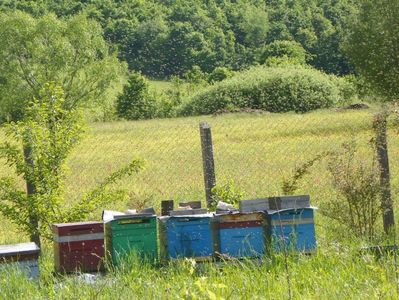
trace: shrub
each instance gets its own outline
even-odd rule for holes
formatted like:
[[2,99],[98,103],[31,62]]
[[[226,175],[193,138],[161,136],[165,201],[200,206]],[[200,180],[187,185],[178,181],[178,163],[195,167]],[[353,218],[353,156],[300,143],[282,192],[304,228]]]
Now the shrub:
[[328,170],[332,177],[334,188],[338,191],[338,196],[337,200],[324,204],[321,211],[325,215],[337,221],[358,237],[370,240],[376,237],[377,220],[381,212],[380,203],[380,191],[379,170],[375,155],[372,159],[360,159],[357,154],[355,143],[343,144],[343,151],[328,158]]
[[129,76],[128,83],[124,88],[122,94],[118,96],[117,103],[117,113],[119,117],[129,120],[148,119],[155,117],[157,111],[157,107],[155,98],[150,95],[149,90],[149,84],[146,78],[139,73],[134,72]]
[[234,74],[234,72],[229,69],[225,67],[216,67],[208,77],[208,81],[209,83],[213,83],[225,80],[226,79],[231,78]]
[[262,54],[261,53],[260,62],[262,64],[268,64],[269,61],[278,58],[285,58],[289,60],[298,64],[306,64],[306,50],[298,43],[294,41],[284,41],[278,40],[271,43],[265,47]]
[[306,112],[321,108],[329,108],[345,101],[344,97],[350,97],[349,92],[344,92],[343,87],[347,87],[349,83],[342,83],[342,79],[324,73],[311,68],[302,66],[270,67],[261,66],[259,67],[254,67],[231,78],[215,84],[207,88],[192,96],[182,110],[182,115],[189,115],[212,114],[219,110],[231,108],[246,108],[261,109],[272,112],[286,112],[290,111],[301,112]]
[[189,71],[184,74],[184,79],[187,83],[196,84],[201,84],[205,81],[206,77],[206,75],[199,66],[195,65]]

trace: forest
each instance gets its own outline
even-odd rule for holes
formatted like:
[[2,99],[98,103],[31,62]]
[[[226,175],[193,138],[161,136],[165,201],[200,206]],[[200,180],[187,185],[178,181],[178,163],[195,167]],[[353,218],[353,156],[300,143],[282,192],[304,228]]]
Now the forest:
[[78,1],[46,0],[31,1],[23,0],[5,0],[0,3],[0,10],[5,11],[22,10],[36,17],[51,12],[60,17],[66,17],[82,13],[101,24],[104,31],[104,38],[111,43],[114,49],[118,50],[120,59],[127,62],[130,70],[140,71],[147,76],[164,79],[174,75],[180,76],[189,71],[195,66],[199,66],[203,72],[211,73],[216,67],[226,67],[233,70],[240,70],[261,62],[266,46],[272,42],[280,40],[297,42],[305,50],[307,63],[320,70],[337,75],[345,75],[354,71],[340,46],[344,36],[348,20],[358,8],[358,1],[350,0],[284,0],[280,1],[270,0],[236,0],[121,0],[117,1],[101,0]]

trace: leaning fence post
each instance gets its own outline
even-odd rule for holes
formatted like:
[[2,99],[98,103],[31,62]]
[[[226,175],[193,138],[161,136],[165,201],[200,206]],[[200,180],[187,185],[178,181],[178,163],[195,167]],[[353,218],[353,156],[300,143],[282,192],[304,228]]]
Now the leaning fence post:
[[211,129],[209,124],[205,122],[200,122],[200,133],[202,153],[203,165],[204,180],[205,184],[205,190],[207,207],[209,208],[211,204],[212,200],[212,190],[216,183],[215,170],[213,152],[212,138]]
[[382,204],[383,216],[383,221],[384,229],[387,234],[395,228],[394,214],[391,193],[390,180],[389,159],[388,155],[387,134],[387,124],[388,112],[384,111],[375,116],[373,125],[376,135],[376,149],[380,172],[381,200]]

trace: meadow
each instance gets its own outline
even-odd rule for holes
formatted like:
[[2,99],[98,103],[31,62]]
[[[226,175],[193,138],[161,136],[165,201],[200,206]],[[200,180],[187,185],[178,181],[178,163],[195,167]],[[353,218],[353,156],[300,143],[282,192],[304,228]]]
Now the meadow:
[[[243,192],[244,200],[281,194],[282,180],[291,177],[295,168],[324,151],[340,151],[342,143],[355,141],[358,146],[359,159],[369,161],[372,156],[370,144],[373,134],[371,126],[374,109],[364,110],[338,110],[334,109],[301,114],[240,113],[198,117],[127,122],[93,123],[87,125],[87,134],[68,160],[69,173],[66,182],[66,200],[73,202],[109,174],[138,156],[146,161],[146,167],[144,171],[125,180],[117,186],[128,190],[129,201],[110,203],[104,209],[120,210],[153,206],[159,211],[161,199],[173,199],[177,201],[202,200],[205,206],[200,142],[198,125],[200,121],[207,121],[212,127],[217,183],[222,184],[231,180]],[[286,264],[283,255],[265,259],[261,262],[240,261],[223,264],[205,264],[197,265],[188,260],[161,267],[144,266],[133,259],[120,269],[112,271],[94,285],[87,284],[73,277],[53,277],[51,243],[46,243],[41,261],[42,272],[40,283],[30,282],[14,270],[0,271],[0,298],[41,298],[98,299],[119,298],[220,299],[253,298],[272,299],[289,298],[290,290],[294,299],[322,299],[397,298],[397,294],[394,263],[391,257],[377,261],[370,256],[362,256],[357,253],[364,242],[355,238],[346,230],[322,214],[323,203],[341,200],[333,188],[326,167],[326,162],[322,161],[314,166],[311,171],[300,183],[297,194],[310,194],[312,204],[322,209],[316,216],[316,228],[318,243],[318,251],[314,256],[289,255]],[[398,160],[399,142],[395,126],[391,123],[389,133],[389,149],[394,199],[397,199],[399,164]],[[17,231],[10,222],[3,220],[0,229],[0,244],[28,241],[27,237]],[[1,163],[0,176],[12,172]],[[92,213],[91,219],[97,220],[101,218],[101,210]],[[288,272],[289,286],[287,279],[286,265]]]

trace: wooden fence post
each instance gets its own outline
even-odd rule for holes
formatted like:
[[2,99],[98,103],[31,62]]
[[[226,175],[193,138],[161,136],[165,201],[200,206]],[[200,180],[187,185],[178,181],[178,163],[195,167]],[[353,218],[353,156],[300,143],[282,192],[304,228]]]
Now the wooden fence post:
[[205,187],[205,191],[207,207],[209,208],[211,204],[212,200],[212,190],[216,184],[215,167],[214,163],[213,150],[211,129],[209,124],[205,122],[201,122],[199,126],[200,128],[200,133],[202,153],[203,164],[203,168]]
[[383,216],[383,224],[385,233],[389,233],[395,228],[395,224],[393,206],[391,194],[389,161],[387,139],[387,119],[389,115],[387,111],[383,111],[375,116],[373,126],[375,131],[376,137],[376,147],[377,157],[379,165],[380,175],[381,197],[381,204]]
[[[39,248],[41,247],[40,238],[38,231],[37,231],[39,226],[37,216],[30,214],[29,217],[29,221],[36,232],[32,233],[30,237],[31,242],[35,242]],[[29,180],[29,175],[25,174],[26,179],[27,195],[29,201],[29,197],[30,197],[36,193],[36,188],[33,183]],[[25,146],[23,147],[24,159],[26,164],[33,168],[33,162],[31,158],[31,150],[29,147]]]

